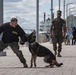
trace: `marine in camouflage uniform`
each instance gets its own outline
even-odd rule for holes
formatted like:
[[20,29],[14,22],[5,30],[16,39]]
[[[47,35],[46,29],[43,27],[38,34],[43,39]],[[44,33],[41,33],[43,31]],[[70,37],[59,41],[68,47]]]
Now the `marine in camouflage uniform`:
[[[61,11],[59,9],[57,12],[57,18],[55,18],[52,22],[51,28],[50,31],[52,39],[53,45],[53,49],[55,52],[55,57],[57,53],[57,49],[58,51],[58,57],[61,57],[60,52],[61,52],[63,39],[65,36],[65,31],[66,31],[65,27],[66,29],[65,22],[62,18],[61,20]],[[58,48],[57,46],[58,43]]]

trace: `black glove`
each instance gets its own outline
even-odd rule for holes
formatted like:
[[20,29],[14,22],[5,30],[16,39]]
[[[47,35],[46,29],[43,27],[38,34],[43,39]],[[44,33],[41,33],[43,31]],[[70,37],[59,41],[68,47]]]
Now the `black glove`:
[[22,41],[21,42],[20,40],[20,44],[23,45],[26,43]]

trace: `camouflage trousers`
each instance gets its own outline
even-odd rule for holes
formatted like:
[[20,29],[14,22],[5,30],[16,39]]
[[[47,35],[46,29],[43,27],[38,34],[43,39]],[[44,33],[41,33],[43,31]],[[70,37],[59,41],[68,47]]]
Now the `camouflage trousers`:
[[18,42],[5,43],[2,42],[4,41],[0,41],[0,52],[4,50],[7,46],[10,46],[12,50],[17,56],[19,59],[21,63],[25,64],[26,62],[26,61],[23,55],[21,50],[19,50],[19,47]]
[[53,48],[54,51],[58,50],[58,52],[61,52],[62,47],[63,37],[59,36],[52,36]]

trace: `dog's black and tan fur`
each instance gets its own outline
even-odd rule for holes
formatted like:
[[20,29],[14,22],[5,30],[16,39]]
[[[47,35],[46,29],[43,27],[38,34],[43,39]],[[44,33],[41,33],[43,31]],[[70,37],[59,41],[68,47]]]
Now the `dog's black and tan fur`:
[[33,32],[29,35],[28,35],[29,49],[29,50],[31,53],[32,54],[31,59],[31,63],[30,67],[34,66],[33,65],[33,61],[34,63],[35,68],[36,66],[36,58],[39,57],[44,57],[44,62],[49,63],[49,65],[45,67],[53,67],[55,64],[57,67],[61,67],[59,66],[63,65],[63,63],[59,63],[56,61],[56,57],[54,55],[50,50],[36,42],[35,41],[36,37],[35,32]]

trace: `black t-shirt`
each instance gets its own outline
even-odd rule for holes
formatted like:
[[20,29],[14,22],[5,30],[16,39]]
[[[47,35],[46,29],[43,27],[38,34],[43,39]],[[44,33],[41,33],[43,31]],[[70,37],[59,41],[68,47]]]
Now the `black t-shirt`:
[[10,26],[10,22],[9,22],[7,23],[6,23],[0,26],[0,33],[4,32],[3,33],[2,40],[4,43],[17,42],[19,41],[19,38],[18,38],[20,35],[21,39],[24,39],[25,35],[25,33],[22,28],[18,25],[15,27]]

